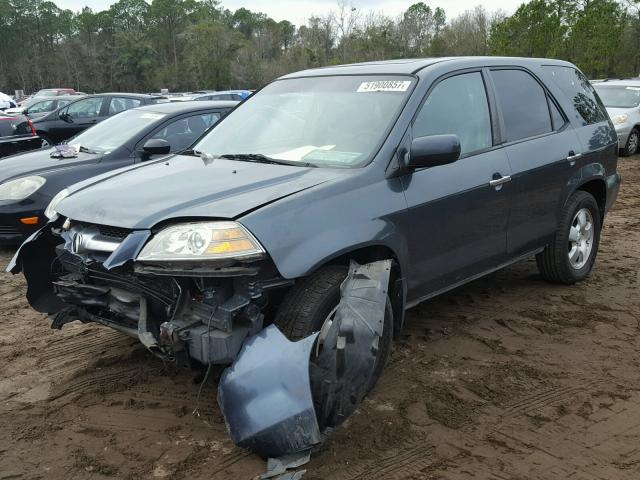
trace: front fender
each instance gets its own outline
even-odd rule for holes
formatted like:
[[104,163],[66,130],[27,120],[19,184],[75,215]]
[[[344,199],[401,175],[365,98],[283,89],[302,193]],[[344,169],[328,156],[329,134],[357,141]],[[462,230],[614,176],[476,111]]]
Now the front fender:
[[407,270],[408,248],[406,236],[408,225],[405,197],[398,179],[390,179],[367,184],[356,185],[341,191],[321,190],[293,196],[254,212],[238,220],[252,232],[265,248],[282,276],[288,279],[294,279],[308,275],[327,262],[346,253],[368,246],[384,246],[394,252],[404,276]]

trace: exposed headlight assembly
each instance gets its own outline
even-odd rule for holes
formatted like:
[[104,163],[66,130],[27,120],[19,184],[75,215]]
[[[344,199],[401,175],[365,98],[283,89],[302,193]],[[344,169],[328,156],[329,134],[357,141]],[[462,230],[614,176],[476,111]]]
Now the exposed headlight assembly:
[[621,125],[627,122],[629,118],[628,114],[621,114],[613,117],[612,120],[615,126],[616,125]]
[[70,193],[68,189],[64,189],[54,196],[45,210],[45,216],[51,220],[57,213],[56,209],[63,200],[68,197]]
[[136,260],[143,262],[199,261],[232,259],[243,260],[250,260],[262,258],[265,252],[261,245],[246,228],[237,222],[222,221],[220,222],[199,222],[180,224],[167,227],[155,235],[142,250]]
[[20,178],[1,184],[0,185],[0,200],[7,200],[20,201],[25,199],[34,193],[43,186],[46,182],[45,178],[38,176],[29,176],[27,177]]

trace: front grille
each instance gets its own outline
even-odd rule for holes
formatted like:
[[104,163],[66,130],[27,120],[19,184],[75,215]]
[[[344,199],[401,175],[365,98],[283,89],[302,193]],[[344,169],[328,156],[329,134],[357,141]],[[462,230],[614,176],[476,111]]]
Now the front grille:
[[98,225],[98,227],[100,234],[106,237],[122,239],[126,238],[131,232],[131,230],[123,228],[102,225]]
[[133,231],[129,229],[104,225],[88,224],[83,224],[83,227],[88,228],[90,227],[95,228],[98,230],[101,236],[122,241]]
[[14,236],[21,235],[21,234],[17,228],[10,226],[0,226],[0,235],[5,236]]

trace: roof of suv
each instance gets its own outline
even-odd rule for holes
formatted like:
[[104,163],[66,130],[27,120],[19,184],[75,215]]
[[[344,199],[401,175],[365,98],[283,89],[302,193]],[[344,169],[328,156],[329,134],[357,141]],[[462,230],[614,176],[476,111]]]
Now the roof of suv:
[[509,65],[527,65],[538,64],[572,66],[568,62],[552,59],[509,57],[441,57],[437,58],[404,59],[368,62],[325,67],[306,70],[286,75],[280,78],[289,78],[331,75],[380,74],[405,74],[414,74],[426,67],[438,63],[449,62],[453,64],[451,65],[484,62],[491,64],[501,63]]

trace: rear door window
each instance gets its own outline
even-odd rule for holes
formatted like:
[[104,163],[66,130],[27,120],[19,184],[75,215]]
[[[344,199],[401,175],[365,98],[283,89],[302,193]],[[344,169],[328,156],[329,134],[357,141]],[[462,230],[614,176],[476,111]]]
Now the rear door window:
[[456,134],[460,141],[462,155],[489,148],[492,144],[492,135],[491,122],[487,97],[484,83],[481,72],[474,72],[454,76],[445,79],[435,86],[416,117],[413,127],[413,138],[443,134]]
[[536,80],[526,71],[515,70],[492,70],[491,75],[495,86],[496,94],[503,118],[504,138],[507,142],[511,142],[549,133],[553,130],[546,92]]
[[139,106],[143,103],[140,99],[136,99],[124,97],[112,97],[109,104],[108,115],[113,115],[129,109],[134,108]]
[[100,116],[100,114],[104,97],[91,97],[93,98],[84,99],[71,104],[67,107],[66,112],[69,116],[75,119],[92,118],[96,118]]
[[595,91],[593,87],[585,76],[575,68],[559,66],[543,66],[542,68],[547,71],[555,83],[567,96],[572,102],[575,109],[584,125],[590,125],[605,121],[609,118],[605,109]]

